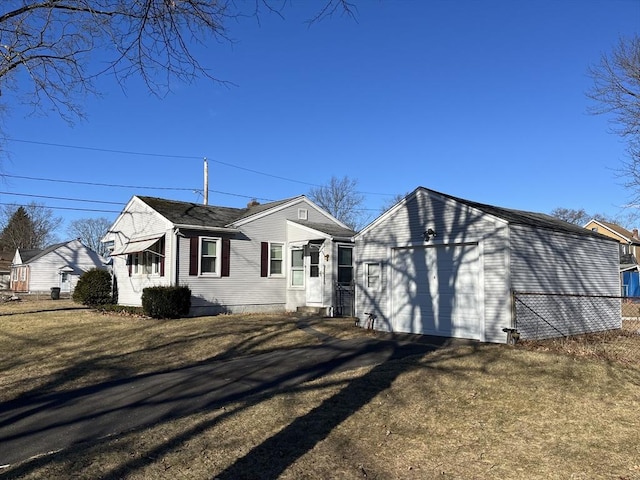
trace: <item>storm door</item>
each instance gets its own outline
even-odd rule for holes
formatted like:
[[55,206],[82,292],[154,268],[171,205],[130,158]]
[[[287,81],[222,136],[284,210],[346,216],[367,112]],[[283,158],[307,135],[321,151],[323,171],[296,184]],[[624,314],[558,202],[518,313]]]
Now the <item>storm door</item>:
[[323,300],[324,272],[324,267],[322,264],[320,250],[323,243],[311,242],[305,248],[305,268],[307,276],[306,301],[308,305],[322,304]]

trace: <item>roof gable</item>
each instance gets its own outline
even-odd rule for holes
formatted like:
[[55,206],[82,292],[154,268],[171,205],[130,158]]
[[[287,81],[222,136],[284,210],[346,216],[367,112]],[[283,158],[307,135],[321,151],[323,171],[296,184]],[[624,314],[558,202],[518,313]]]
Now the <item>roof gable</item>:
[[[581,236],[613,240],[598,233],[556,218],[546,214],[500,207],[464,199],[422,187],[417,188],[385,213],[380,218],[391,215],[409,199],[421,193],[430,196],[435,196],[447,201],[451,201],[474,209],[502,220],[512,225],[526,225],[531,227],[549,230],[556,232],[569,233]],[[375,220],[371,224],[361,231],[360,234],[376,225],[379,220]]]
[[488,214],[502,219],[506,221],[510,224],[525,225],[560,232],[576,234],[583,236],[595,236],[602,237],[602,235],[587,230],[579,226],[556,218],[546,214],[500,207],[467,200],[420,187],[426,191],[452,200],[476,209]]
[[640,239],[636,238],[633,233],[620,226],[619,225],[604,221],[595,219],[592,219],[586,224],[584,228],[590,230],[589,225],[595,224],[602,227],[615,235],[619,236],[623,240],[629,243],[640,244]]
[[75,239],[51,245],[43,249],[17,249],[18,253],[23,264],[31,263],[39,259],[60,248],[68,245],[75,242],[79,243],[81,247],[86,248],[79,240]]

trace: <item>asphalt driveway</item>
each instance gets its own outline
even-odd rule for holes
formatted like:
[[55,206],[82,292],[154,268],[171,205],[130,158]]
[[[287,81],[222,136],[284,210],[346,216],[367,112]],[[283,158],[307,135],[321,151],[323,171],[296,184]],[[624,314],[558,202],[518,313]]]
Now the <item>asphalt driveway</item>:
[[283,350],[204,363],[193,366],[126,378],[74,390],[23,397],[0,405],[0,465],[4,468],[31,458],[66,449],[84,443],[153,425],[208,409],[215,409],[252,395],[261,395],[279,392],[298,384],[346,369],[379,364],[389,360],[425,353],[445,343],[448,339],[413,336],[384,336],[351,340],[339,340],[326,337],[315,331],[302,319],[298,326],[323,340],[321,344],[292,350]]

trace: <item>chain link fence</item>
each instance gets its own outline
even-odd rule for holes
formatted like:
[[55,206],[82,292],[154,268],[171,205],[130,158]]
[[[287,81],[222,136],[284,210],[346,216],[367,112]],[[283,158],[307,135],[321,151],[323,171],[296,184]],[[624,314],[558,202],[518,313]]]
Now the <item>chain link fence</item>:
[[513,292],[513,303],[516,332],[521,342],[529,347],[560,350],[564,352],[584,356],[593,356],[640,367],[640,298],[586,295],[550,294]]

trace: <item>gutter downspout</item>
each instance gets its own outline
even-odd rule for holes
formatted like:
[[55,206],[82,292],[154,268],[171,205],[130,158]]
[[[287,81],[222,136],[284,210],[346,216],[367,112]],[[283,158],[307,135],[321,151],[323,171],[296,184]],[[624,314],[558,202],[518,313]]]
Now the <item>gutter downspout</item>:
[[174,270],[174,286],[179,286],[179,266],[180,268],[179,260],[179,242],[182,235],[179,228],[174,228],[174,240],[173,244],[172,253],[174,259],[171,263]]

